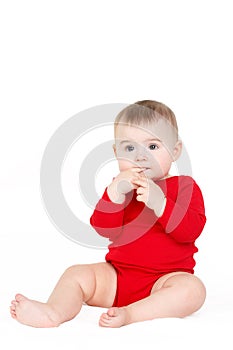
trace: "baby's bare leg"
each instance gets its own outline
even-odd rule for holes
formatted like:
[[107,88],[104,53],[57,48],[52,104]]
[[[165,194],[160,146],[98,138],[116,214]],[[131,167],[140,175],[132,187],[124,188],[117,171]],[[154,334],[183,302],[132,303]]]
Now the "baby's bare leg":
[[73,318],[78,314],[81,309],[83,302],[92,305],[103,307],[110,307],[113,303],[116,291],[116,273],[113,267],[107,263],[97,263],[99,264],[81,265],[73,266],[67,269],[61,277],[51,295],[46,303],[41,303],[37,301],[31,300],[19,294],[16,295],[16,299],[12,302],[11,311],[12,317],[24,324],[36,327],[52,327],[59,326],[60,324]]
[[100,319],[100,325],[106,327],[119,327],[128,324],[141,321],[150,320],[157,318],[173,317],[182,318],[191,314],[199,309],[203,304],[205,300],[206,294],[205,288],[202,282],[196,276],[182,272],[176,272],[163,276],[157,281],[152,289],[151,296],[122,308],[110,308],[107,313],[103,314]]

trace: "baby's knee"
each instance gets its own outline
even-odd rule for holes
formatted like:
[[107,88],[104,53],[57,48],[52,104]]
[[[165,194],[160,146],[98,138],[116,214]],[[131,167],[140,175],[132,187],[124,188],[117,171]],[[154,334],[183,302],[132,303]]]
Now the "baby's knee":
[[73,265],[69,267],[65,270],[64,275],[68,276],[72,276],[76,274],[78,270],[78,265]]
[[193,294],[193,296],[195,296],[198,298],[196,299],[203,300],[204,303],[204,301],[206,297],[206,290],[205,286],[201,280],[197,277],[193,275],[192,278],[191,286],[191,290]]
[[80,265],[74,265],[67,268],[64,274],[66,279],[70,281],[72,280],[75,284],[79,285],[85,295],[85,290],[90,290],[94,289],[95,285],[95,279],[96,281],[94,269],[89,265],[82,264]]
[[85,277],[86,275],[91,273],[90,268],[89,269],[88,265],[80,264],[76,264],[78,265],[73,265],[67,268],[64,273],[65,275],[70,277],[77,278]]
[[195,312],[201,308],[205,301],[206,297],[206,289],[202,281],[197,277],[193,275],[192,275],[187,282],[186,286],[184,287],[185,299],[187,307],[188,308],[190,308],[190,313],[191,313]]

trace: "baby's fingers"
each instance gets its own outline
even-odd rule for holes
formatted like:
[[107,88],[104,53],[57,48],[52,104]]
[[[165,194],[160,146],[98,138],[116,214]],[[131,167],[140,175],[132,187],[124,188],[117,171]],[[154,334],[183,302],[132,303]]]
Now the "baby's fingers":
[[143,195],[145,192],[145,188],[141,187],[138,187],[136,191],[137,195]]
[[145,178],[136,178],[132,180],[132,183],[140,187],[144,187],[144,188],[148,187],[148,180]]

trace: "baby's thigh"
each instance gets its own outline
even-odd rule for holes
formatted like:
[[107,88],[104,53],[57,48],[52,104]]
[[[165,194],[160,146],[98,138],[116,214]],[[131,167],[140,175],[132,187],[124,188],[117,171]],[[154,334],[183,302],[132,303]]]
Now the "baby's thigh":
[[115,270],[113,266],[106,262],[102,262],[104,263],[99,263],[86,265],[86,272],[89,271],[89,278],[92,273],[94,277],[94,282],[95,284],[92,290],[92,295],[86,300],[86,304],[94,306],[105,307],[107,308],[112,306],[115,298],[117,287],[117,275]]

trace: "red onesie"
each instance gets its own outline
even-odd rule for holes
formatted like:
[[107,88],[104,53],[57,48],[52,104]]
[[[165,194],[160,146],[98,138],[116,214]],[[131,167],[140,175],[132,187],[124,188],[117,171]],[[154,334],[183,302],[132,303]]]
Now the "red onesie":
[[117,204],[110,201],[106,190],[98,203],[90,220],[91,224],[100,235],[108,238],[112,242],[109,246],[109,251],[106,256],[106,261],[112,264],[117,273],[117,292],[113,306],[124,306],[141,299],[149,296],[154,283],[162,276],[171,272],[182,271],[194,273],[195,260],[193,256],[198,250],[195,245],[195,241],[201,233],[206,221],[204,205],[202,194],[196,182],[190,176],[175,176],[155,182],[160,186],[167,198],[166,206],[162,216],[157,218],[153,210],[146,207],[144,203],[136,201],[136,191],[128,193],[124,204]]

